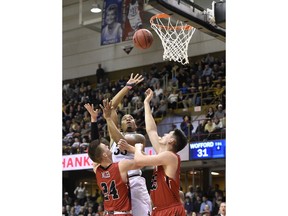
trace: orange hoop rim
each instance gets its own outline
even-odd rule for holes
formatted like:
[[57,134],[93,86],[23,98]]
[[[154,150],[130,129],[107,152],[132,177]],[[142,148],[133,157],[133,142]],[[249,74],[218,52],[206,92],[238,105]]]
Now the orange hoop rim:
[[180,26],[170,27],[169,26],[161,25],[154,23],[154,21],[156,18],[161,19],[166,19],[171,17],[170,15],[163,13],[159,14],[157,14],[151,17],[150,19],[150,23],[152,26],[152,24],[156,26],[158,27],[156,28],[161,28],[171,30],[171,29],[176,30],[192,30],[194,27],[190,25],[186,24],[188,25],[182,26],[184,25]]

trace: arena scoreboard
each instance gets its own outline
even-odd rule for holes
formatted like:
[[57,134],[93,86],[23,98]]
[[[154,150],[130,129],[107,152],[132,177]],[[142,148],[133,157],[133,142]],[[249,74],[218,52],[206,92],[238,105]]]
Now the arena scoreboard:
[[226,144],[225,139],[220,139],[222,140],[215,140],[199,142],[194,142],[189,144],[189,160],[206,159],[212,159],[225,158],[226,156]]

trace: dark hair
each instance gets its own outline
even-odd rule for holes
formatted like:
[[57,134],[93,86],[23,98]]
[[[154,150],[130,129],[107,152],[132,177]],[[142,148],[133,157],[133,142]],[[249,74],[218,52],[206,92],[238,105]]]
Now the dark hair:
[[97,163],[101,163],[102,161],[102,155],[103,151],[100,147],[100,143],[106,144],[105,143],[106,141],[109,142],[103,138],[101,138],[101,143],[99,139],[94,140],[89,144],[88,149],[88,155],[93,162]]
[[191,121],[191,116],[187,115],[184,115],[183,118],[182,116],[183,120],[184,120],[186,116],[187,116],[189,121]]
[[173,149],[174,152],[178,152],[182,150],[187,144],[187,138],[183,131],[179,129],[175,129],[174,131],[174,135],[176,140],[176,144]]
[[102,137],[100,139],[100,143],[102,143],[108,146],[110,146],[110,143],[106,138]]

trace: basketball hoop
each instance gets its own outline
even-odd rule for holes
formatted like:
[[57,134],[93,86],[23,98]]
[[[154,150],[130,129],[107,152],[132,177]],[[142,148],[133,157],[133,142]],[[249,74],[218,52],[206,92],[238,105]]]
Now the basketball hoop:
[[181,21],[177,20],[175,25],[172,24],[170,20],[170,16],[164,13],[162,14],[157,14],[151,17],[150,20],[151,28],[157,33],[161,40],[164,51],[163,56],[163,60],[167,60],[171,61],[172,60],[180,63],[184,65],[189,63],[187,52],[188,52],[188,45],[196,29],[189,25],[185,24]]

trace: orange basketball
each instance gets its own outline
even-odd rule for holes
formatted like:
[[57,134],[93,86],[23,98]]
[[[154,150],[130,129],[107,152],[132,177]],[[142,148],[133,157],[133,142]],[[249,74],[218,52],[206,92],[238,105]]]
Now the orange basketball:
[[147,29],[140,29],[136,31],[133,36],[133,42],[136,47],[141,49],[145,49],[149,48],[152,44],[153,40],[153,34]]

